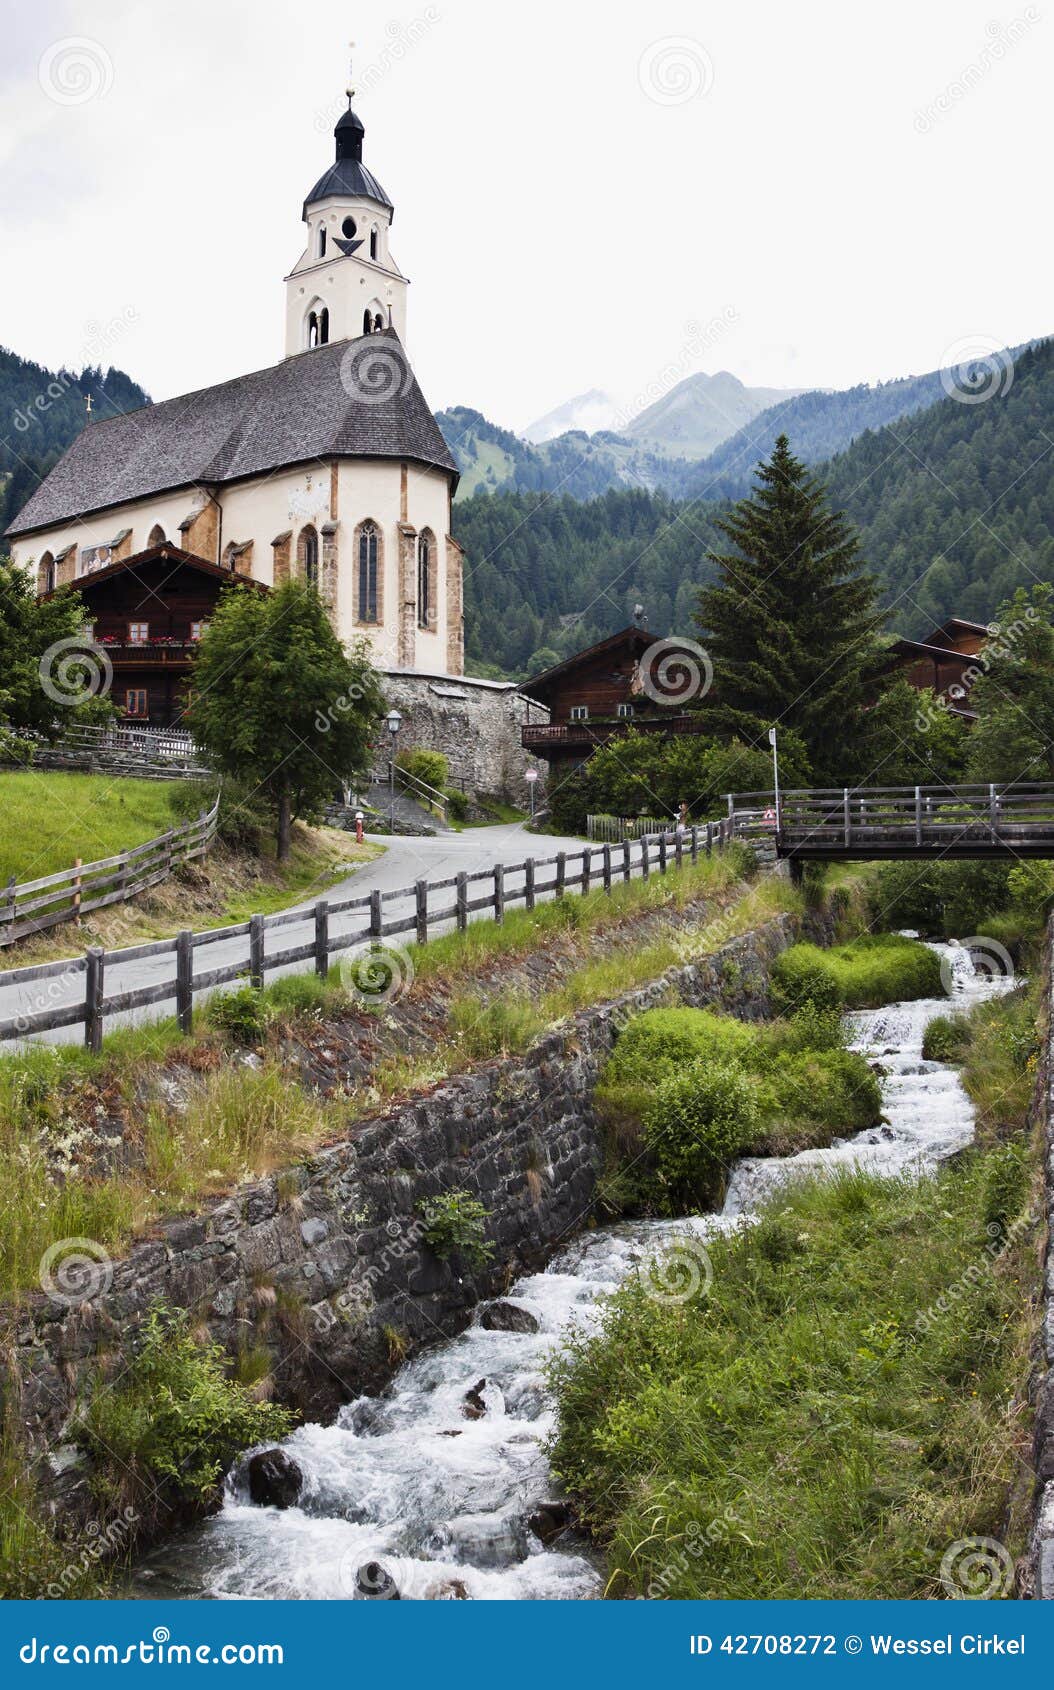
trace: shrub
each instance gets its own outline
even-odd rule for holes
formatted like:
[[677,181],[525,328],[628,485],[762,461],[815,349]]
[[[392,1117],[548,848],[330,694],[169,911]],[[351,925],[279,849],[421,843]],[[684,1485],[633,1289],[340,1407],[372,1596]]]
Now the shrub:
[[0,765],[28,767],[33,761],[33,744],[13,732],[7,727],[0,724]]
[[988,1239],[997,1243],[1020,1214],[1027,1195],[1030,1174],[1027,1142],[1018,1139],[994,1151],[988,1162],[984,1181],[982,1217]]
[[96,1463],[98,1486],[109,1501],[132,1501],[148,1516],[158,1505],[207,1507],[225,1470],[243,1448],[285,1436],[291,1421],[286,1409],[253,1400],[248,1389],[225,1378],[225,1355],[216,1343],[199,1344],[191,1334],[187,1314],[155,1305],[147,1315],[133,1360],[115,1385],[100,1384],[74,1434]]
[[828,950],[809,944],[793,945],[778,958],[771,974],[776,997],[786,1008],[795,1009],[811,1001],[818,1009],[876,1007],[888,1002],[946,995],[937,953],[921,943],[894,933],[870,936]]
[[458,822],[463,822],[467,820],[471,801],[466,793],[457,788],[447,786],[444,790],[448,813],[451,819]]
[[643,1115],[646,1145],[654,1155],[659,1178],[677,1202],[692,1205],[713,1199],[722,1189],[727,1168],[758,1128],[760,1117],[757,1098],[743,1069],[731,1061],[698,1060],[660,1082]]
[[952,1063],[962,1056],[970,1041],[969,1026],[963,1018],[943,1015],[932,1018],[925,1028],[922,1046],[923,1059],[945,1063]]
[[441,1259],[446,1260],[455,1254],[462,1254],[474,1267],[484,1267],[493,1254],[494,1246],[485,1240],[485,1227],[489,1212],[478,1200],[463,1189],[420,1199],[415,1206],[423,1221],[423,1235],[428,1245]]
[[[272,827],[272,819],[259,789],[251,783],[227,776],[220,787],[217,821],[217,834],[221,841],[233,849],[259,854]],[[183,820],[195,819],[204,811],[210,811],[216,798],[216,781],[200,780],[179,784],[173,794],[173,811]]]
[[233,991],[215,994],[206,1001],[205,1014],[208,1023],[241,1044],[250,1045],[257,1043],[264,1036],[267,1026],[267,1012],[262,992],[247,984]]
[[445,755],[437,751],[420,748],[400,752],[396,758],[396,767],[414,780],[419,781],[439,791],[443,790],[448,778],[449,768],[448,761]]

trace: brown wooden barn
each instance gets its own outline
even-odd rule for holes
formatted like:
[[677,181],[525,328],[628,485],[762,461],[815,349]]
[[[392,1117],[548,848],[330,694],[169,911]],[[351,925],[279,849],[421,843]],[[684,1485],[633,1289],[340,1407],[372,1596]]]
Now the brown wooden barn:
[[171,727],[180,723],[198,639],[215,610],[220,593],[236,579],[264,593],[269,588],[184,551],[168,542],[80,577],[74,584],[86,607],[96,642],[102,647],[114,668],[110,697],[126,722]]
[[890,648],[888,669],[898,671],[917,689],[931,688],[949,699],[949,709],[970,719],[974,716],[965,703],[980,654],[989,635],[989,627],[952,616],[921,640],[897,639]]

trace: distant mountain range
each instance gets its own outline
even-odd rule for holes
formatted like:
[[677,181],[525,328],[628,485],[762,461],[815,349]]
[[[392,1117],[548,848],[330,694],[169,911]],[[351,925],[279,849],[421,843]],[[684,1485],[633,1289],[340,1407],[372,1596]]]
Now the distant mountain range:
[[629,440],[649,446],[654,452],[677,458],[702,460],[768,408],[786,403],[799,395],[801,389],[749,388],[731,373],[722,370],[713,375],[698,373],[686,377],[624,426],[622,432]]
[[611,396],[596,388],[574,397],[535,421],[522,431],[522,439],[537,446],[566,432],[583,432],[587,434],[617,430],[621,420],[618,407]]

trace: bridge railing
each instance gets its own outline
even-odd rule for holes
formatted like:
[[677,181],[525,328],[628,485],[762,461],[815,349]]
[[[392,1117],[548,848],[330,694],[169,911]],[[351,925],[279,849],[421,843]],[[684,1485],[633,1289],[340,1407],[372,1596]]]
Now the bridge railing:
[[737,832],[751,833],[761,826],[775,836],[781,850],[805,844],[845,851],[855,846],[890,844],[934,846],[953,841],[1012,845],[1015,840],[1054,840],[1054,783],[1019,783],[793,790],[780,794],[778,825],[774,792],[728,794],[728,810]]

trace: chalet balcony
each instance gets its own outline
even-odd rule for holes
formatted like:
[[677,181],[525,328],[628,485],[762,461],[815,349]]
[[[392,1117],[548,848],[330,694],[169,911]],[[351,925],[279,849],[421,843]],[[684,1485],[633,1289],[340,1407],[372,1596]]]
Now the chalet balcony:
[[197,640],[161,639],[143,641],[109,640],[104,638],[96,642],[109,658],[115,669],[126,667],[186,667],[192,660],[201,642]]
[[678,735],[703,734],[712,731],[712,726],[702,714],[660,714],[627,718],[597,719],[554,724],[524,725],[521,730],[521,743],[524,749],[545,756],[548,751],[554,751],[595,748],[628,731],[673,733]]

